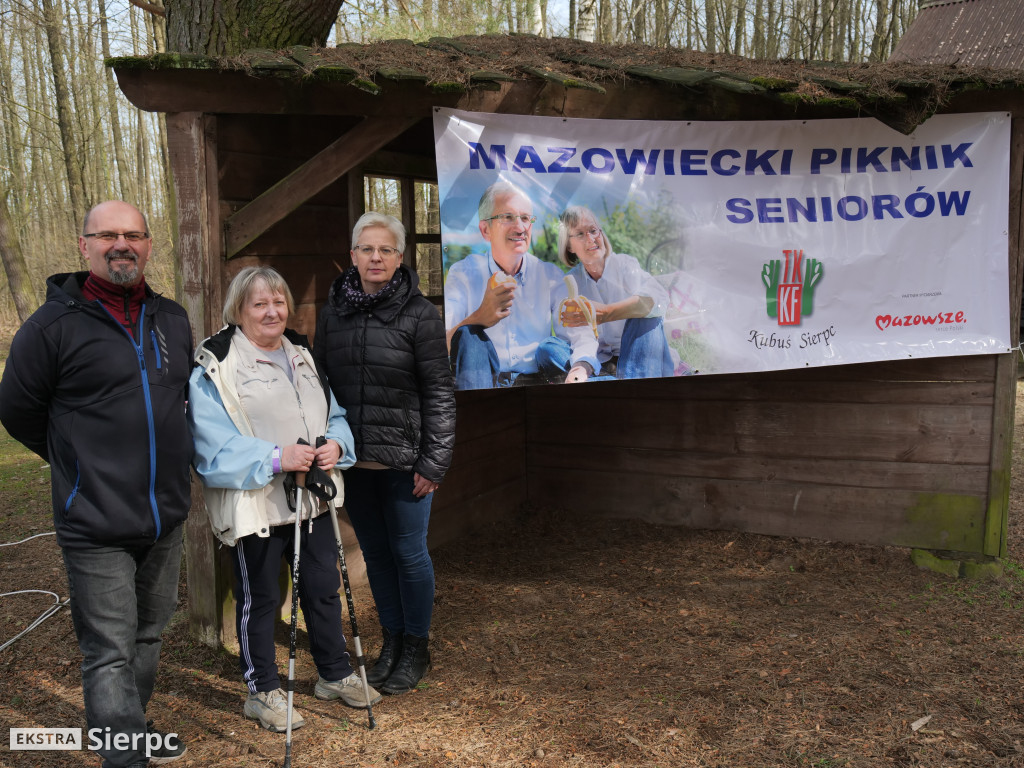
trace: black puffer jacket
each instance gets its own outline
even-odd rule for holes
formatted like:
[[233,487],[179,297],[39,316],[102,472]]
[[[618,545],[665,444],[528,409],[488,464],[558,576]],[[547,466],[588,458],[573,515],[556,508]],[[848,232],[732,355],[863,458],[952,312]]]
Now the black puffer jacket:
[[50,462],[54,523],[61,547],[89,547],[105,544],[144,545],[168,534],[184,521],[189,510],[192,443],[185,412],[193,335],[183,307],[147,289],[136,342],[99,302],[85,300],[80,291],[88,272],[55,275],[47,281],[47,300],[15,334],[0,386],[0,420],[12,436]]
[[314,358],[340,405],[347,410],[347,419],[355,435],[357,460],[378,462],[395,469],[417,472],[426,479],[440,484],[450,464],[454,442],[455,422],[454,386],[447,351],[444,326],[436,308],[420,293],[417,274],[402,265],[406,278],[395,294],[370,311],[356,309],[346,302],[341,286],[343,277],[336,278],[320,316],[314,342]]

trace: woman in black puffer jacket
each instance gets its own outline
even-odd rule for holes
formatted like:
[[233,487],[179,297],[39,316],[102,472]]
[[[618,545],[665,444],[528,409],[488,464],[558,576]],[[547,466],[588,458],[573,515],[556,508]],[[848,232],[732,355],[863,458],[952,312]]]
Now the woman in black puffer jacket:
[[454,387],[441,318],[436,308],[419,292],[417,274],[401,264],[406,241],[404,226],[392,216],[371,212],[360,217],[353,230],[352,266],[335,280],[317,326],[313,356],[340,405],[347,410],[347,418],[355,436],[357,464],[345,472],[345,504],[363,554],[384,637],[381,654],[368,675],[369,684],[390,695],[411,691],[430,667],[428,640],[434,593],[434,573],[426,542],[431,501],[450,464],[454,441],[455,415]]

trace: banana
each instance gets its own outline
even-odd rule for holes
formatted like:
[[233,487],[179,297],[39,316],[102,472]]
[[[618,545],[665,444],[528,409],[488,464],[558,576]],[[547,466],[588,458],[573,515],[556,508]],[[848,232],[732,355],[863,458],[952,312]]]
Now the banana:
[[499,285],[506,284],[515,284],[516,280],[514,276],[509,275],[502,271],[492,273],[488,281],[488,289],[491,289]]
[[581,312],[597,339],[598,336],[597,323],[597,316],[592,304],[587,297],[579,293],[577,283],[572,275],[565,275],[564,279],[568,292],[568,297],[562,301],[559,310],[560,317],[566,312]]

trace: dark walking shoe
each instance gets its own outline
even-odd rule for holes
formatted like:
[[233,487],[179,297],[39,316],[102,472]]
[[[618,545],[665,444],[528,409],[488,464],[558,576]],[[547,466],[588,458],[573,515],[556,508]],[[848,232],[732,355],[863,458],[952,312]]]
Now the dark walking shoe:
[[378,688],[390,677],[398,664],[402,652],[403,640],[402,635],[394,635],[382,626],[383,644],[377,660],[373,666],[367,673],[367,681],[369,685]]
[[392,673],[379,689],[383,693],[390,695],[400,695],[414,689],[422,678],[431,668],[430,656],[428,646],[428,638],[405,634],[403,640],[402,652],[397,665]]
[[187,753],[187,748],[176,734],[165,734],[154,727],[152,720],[146,722],[148,742],[157,740],[150,738],[153,734],[159,737],[159,745],[147,744],[147,750],[150,766],[168,764],[183,757]]

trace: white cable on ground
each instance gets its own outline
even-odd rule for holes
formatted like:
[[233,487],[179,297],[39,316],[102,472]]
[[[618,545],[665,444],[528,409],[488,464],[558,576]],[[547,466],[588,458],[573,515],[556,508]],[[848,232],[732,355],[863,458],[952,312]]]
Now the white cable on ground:
[[[61,609],[69,604],[70,598],[61,601],[57,594],[47,590],[28,589],[4,593],[0,593],[0,598],[22,594],[37,593],[50,595],[54,598],[55,603],[38,616],[27,628],[15,636],[0,644],[0,653],[19,639],[37,627],[47,619]],[[16,542],[2,543],[0,547],[10,546],[23,543],[32,539],[43,536],[56,535],[52,531],[33,535]]]
[[55,535],[55,532],[51,531],[49,532],[39,533],[16,542],[0,543],[0,547],[4,547],[11,546],[18,544],[23,543],[32,539],[40,537],[45,536]]
[[19,594],[34,593],[46,594],[50,595],[54,598],[55,603],[38,616],[29,626],[17,635],[4,642],[0,647],[0,653],[26,634],[34,629],[44,621],[70,602],[70,598],[61,601],[58,594],[45,590],[30,589],[4,593],[0,593],[0,598]]

